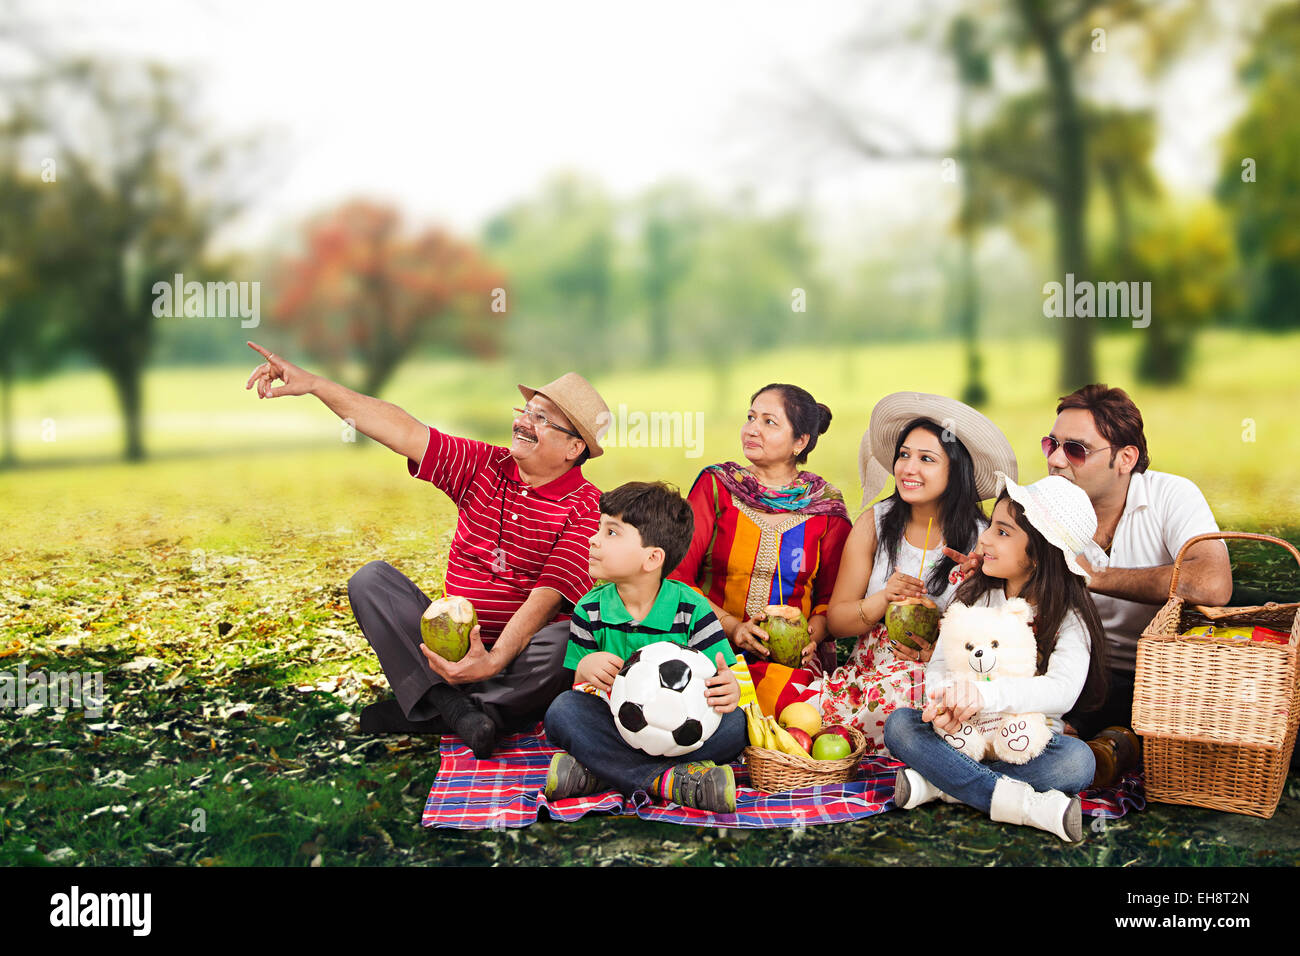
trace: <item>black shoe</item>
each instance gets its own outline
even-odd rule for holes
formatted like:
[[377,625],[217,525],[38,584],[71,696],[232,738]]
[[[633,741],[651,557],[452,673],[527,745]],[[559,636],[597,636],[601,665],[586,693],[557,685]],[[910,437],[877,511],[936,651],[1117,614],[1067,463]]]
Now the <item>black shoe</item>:
[[463,740],[479,760],[490,758],[494,749],[498,728],[492,719],[480,709],[473,699],[457,688],[444,684],[435,684],[426,694],[424,699],[430,702],[450,725],[452,731]]
[[360,715],[360,732],[366,734],[423,734],[442,735],[452,731],[446,721],[439,717],[425,720],[411,720],[406,717],[396,699],[389,699],[364,707]]

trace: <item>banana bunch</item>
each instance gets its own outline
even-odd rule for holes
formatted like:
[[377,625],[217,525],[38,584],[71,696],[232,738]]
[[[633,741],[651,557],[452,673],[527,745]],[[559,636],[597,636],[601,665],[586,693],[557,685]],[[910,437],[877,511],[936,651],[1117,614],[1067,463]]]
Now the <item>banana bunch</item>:
[[779,725],[774,717],[763,715],[756,701],[752,702],[743,707],[746,716],[747,730],[750,744],[756,748],[772,750],[798,756],[809,756],[799,744],[785,729]]

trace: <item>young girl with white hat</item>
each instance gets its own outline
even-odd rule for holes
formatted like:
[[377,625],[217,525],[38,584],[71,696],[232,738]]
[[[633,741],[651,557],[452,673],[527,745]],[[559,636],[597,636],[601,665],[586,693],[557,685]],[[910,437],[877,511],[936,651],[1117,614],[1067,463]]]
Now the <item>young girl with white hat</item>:
[[[984,563],[958,590],[954,601],[970,606],[1000,606],[1013,597],[1023,598],[1034,610],[1034,628],[1038,651],[1038,676],[1022,680],[976,682],[960,678],[952,680],[941,654],[936,653],[927,669],[928,701],[923,709],[897,709],[886,722],[885,739],[893,755],[909,765],[896,774],[895,803],[907,810],[934,799],[965,803],[991,815],[992,820],[1039,827],[1071,842],[1082,839],[1080,792],[1091,783],[1096,765],[1091,751],[1084,741],[1063,734],[1062,716],[1076,706],[1095,706],[1105,699],[1105,639],[1100,619],[1086,586],[1088,576],[1076,559],[1083,555],[1094,568],[1105,568],[1106,556],[1093,540],[1097,518],[1086,493],[1063,476],[1050,476],[1025,487],[1000,473],[1001,490],[988,527],[978,540]],[[1044,713],[1054,733],[1046,749],[1029,763],[978,762],[950,747],[932,728],[949,731],[981,712]]]

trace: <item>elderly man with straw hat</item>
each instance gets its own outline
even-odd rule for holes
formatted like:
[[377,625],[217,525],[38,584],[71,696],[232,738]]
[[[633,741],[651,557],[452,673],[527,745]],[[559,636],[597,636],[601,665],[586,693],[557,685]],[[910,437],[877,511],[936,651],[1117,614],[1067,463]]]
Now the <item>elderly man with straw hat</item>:
[[421,639],[420,620],[431,601],[418,586],[386,562],[374,561],[359,569],[348,582],[349,598],[358,623],[377,654],[396,697],[364,708],[360,730],[371,733],[457,733],[480,759],[491,755],[498,734],[540,720],[550,702],[569,685],[563,664],[573,603],[593,587],[588,571],[588,540],[599,527],[599,490],[582,476],[581,464],[604,453],[598,438],[610,417],[606,404],[586,380],[572,371],[541,387],[518,386],[525,402],[516,409],[508,448],[448,435],[423,424],[397,406],[352,391],[248,343],[267,359],[248,380],[262,398],[311,394],[360,431],[406,458],[409,474],[441,489],[458,507],[457,527],[447,559],[445,594],[469,599],[479,615],[468,652],[461,661],[450,662],[426,648]]

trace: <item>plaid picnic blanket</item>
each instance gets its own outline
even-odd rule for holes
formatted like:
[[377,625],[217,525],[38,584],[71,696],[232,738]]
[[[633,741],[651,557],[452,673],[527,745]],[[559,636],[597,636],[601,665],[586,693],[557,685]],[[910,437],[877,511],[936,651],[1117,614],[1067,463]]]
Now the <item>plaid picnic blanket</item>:
[[[613,791],[549,802],[541,794],[552,755],[558,751],[546,741],[541,724],[532,731],[503,738],[491,759],[479,761],[455,735],[443,736],[440,746],[441,765],[422,814],[422,826],[464,829],[510,829],[524,827],[536,822],[543,807],[551,818],[569,822],[593,812],[636,816],[646,820],[722,828],[792,828],[859,820],[892,808],[893,780],[901,762],[879,757],[863,759],[858,780],[846,784],[805,788],[772,795],[752,788],[744,763],[733,764],[737,786],[737,811],[733,814],[714,814],[642,797],[633,800]],[[1085,795],[1084,813],[1115,819],[1144,806],[1140,777],[1130,776],[1118,789]]]

